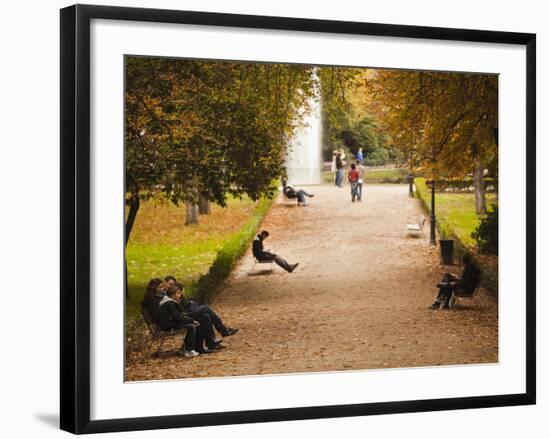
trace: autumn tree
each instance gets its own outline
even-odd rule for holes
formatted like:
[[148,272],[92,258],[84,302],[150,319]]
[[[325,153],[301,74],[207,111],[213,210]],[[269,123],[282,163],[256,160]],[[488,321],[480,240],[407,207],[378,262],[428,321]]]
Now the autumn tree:
[[412,169],[421,168],[431,177],[462,177],[470,172],[473,176],[477,214],[486,213],[483,175],[485,167],[496,157],[497,151],[493,133],[498,121],[498,78],[494,75],[465,74],[438,72],[414,71],[379,70],[373,78],[367,80],[369,92],[380,104],[379,119],[389,133],[394,147],[401,151]]
[[201,198],[225,206],[227,196],[248,196],[254,200],[275,190],[273,181],[284,173],[283,160],[284,139],[290,137],[294,129],[300,122],[297,113],[305,108],[314,91],[314,78],[310,66],[206,61],[136,57],[128,57],[126,61],[126,192],[130,210],[127,220],[127,233],[128,237],[141,199],[159,192],[176,204],[183,202],[187,205],[187,223],[197,220],[197,204]]

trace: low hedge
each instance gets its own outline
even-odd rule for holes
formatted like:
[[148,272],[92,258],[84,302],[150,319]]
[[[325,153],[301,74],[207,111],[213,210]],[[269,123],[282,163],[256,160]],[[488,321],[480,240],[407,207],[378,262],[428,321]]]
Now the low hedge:
[[[498,294],[498,271],[480,263],[479,257],[476,257],[477,252],[475,248],[472,248],[464,244],[460,238],[456,234],[450,225],[446,222],[444,217],[438,216],[436,224],[441,239],[452,239],[455,241],[454,250],[454,256],[460,260],[465,253],[470,253],[482,272],[482,286],[495,294]],[[419,198],[425,210],[428,214],[431,212],[431,190],[428,189],[425,178],[415,178],[416,196]]]
[[[439,179],[435,180],[436,190],[442,190],[471,192],[474,186],[473,179],[471,178],[467,178],[465,179]],[[486,191],[491,191],[498,192],[498,180],[493,178],[489,178],[485,177],[483,181],[483,184]]]
[[244,255],[251,242],[255,236],[260,225],[273,203],[274,198],[264,197],[260,199],[252,216],[242,229],[231,237],[217,253],[217,255],[207,274],[203,275],[195,282],[186,286],[186,293],[200,302],[207,302],[213,299],[217,289],[222,282],[231,272],[240,258]]

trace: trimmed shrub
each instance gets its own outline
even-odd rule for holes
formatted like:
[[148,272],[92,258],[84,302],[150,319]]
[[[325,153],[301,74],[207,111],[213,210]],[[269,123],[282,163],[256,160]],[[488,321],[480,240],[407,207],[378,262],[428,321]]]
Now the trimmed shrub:
[[206,302],[212,299],[215,294],[217,289],[222,282],[231,272],[240,258],[244,255],[246,251],[257,232],[258,228],[272,205],[274,198],[269,198],[265,197],[260,199],[257,207],[253,215],[241,230],[230,238],[218,252],[215,260],[210,268],[208,273],[199,278],[197,282],[191,285],[186,286],[186,293],[201,302]]
[[[487,289],[498,295],[498,271],[491,268],[480,263],[475,254],[471,254],[473,249],[466,246],[456,234],[452,228],[445,220],[445,218],[439,217],[437,223],[437,227],[441,238],[446,239],[455,239],[455,256],[459,261],[465,253],[469,253],[482,271],[482,285]],[[430,189],[427,187],[425,178],[415,178],[414,182],[416,189],[415,196],[419,198],[426,213],[429,215],[430,211],[431,199]],[[495,206],[497,213],[495,213],[497,222],[496,229],[497,233],[496,237],[498,242],[498,208]]]
[[479,250],[483,252],[498,255],[498,206],[493,204],[487,214],[486,217],[481,220],[479,225],[475,231],[470,235],[476,240]]

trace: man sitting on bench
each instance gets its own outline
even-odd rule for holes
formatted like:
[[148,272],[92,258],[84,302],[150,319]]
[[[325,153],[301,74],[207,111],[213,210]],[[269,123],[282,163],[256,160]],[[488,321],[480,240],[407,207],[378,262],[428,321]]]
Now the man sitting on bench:
[[177,293],[177,289],[170,287],[166,295],[160,300],[158,314],[158,323],[160,328],[164,331],[179,330],[185,328],[187,329],[183,344],[179,353],[186,357],[193,357],[200,354],[194,350],[196,345],[196,329],[201,325],[181,309],[178,300],[180,298]]
[[464,266],[462,274],[459,278],[450,273],[446,273],[443,277],[441,282],[437,284],[440,289],[435,301],[429,308],[432,309],[449,308],[449,302],[454,292],[465,295],[469,295],[473,294],[478,283],[481,272],[477,266],[472,261],[470,254],[465,254],[462,259]]
[[[199,354],[207,354],[226,348],[215,340],[211,317],[207,314],[202,312],[186,312],[181,303],[183,296],[183,292],[178,286],[174,285],[167,289],[167,295],[160,301],[159,308],[159,326],[164,330],[170,330],[171,321],[173,323],[193,321],[196,327],[196,333],[194,341],[194,351]],[[189,350],[186,342],[187,352]],[[184,325],[181,327],[188,327]]]
[[315,195],[307,193],[304,189],[294,189],[291,185],[287,185],[287,181],[283,179],[282,181],[283,189],[283,193],[287,199],[297,199],[298,205],[306,206],[307,205],[305,197],[312,197]]
[[277,255],[264,250],[263,246],[263,242],[269,235],[268,231],[264,230],[258,235],[254,238],[252,251],[254,256],[259,262],[266,261],[273,261],[288,272],[292,273],[299,264],[297,263],[293,264],[289,264],[286,260]]

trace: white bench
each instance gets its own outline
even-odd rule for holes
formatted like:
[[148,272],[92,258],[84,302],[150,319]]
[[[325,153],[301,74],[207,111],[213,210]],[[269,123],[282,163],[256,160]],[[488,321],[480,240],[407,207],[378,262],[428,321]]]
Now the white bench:
[[423,228],[426,221],[426,218],[423,214],[418,223],[412,222],[408,222],[407,225],[407,229],[409,234],[414,234],[423,233]]
[[269,272],[273,272],[274,268],[273,267],[274,260],[259,260],[254,257],[254,263],[251,269],[248,274],[251,275],[256,273],[256,268],[257,264],[269,264],[269,269],[264,271]]

